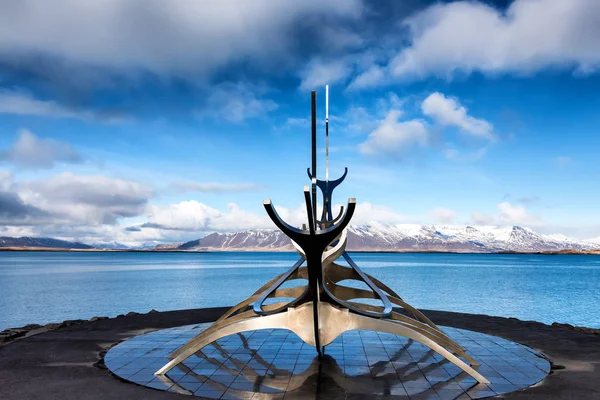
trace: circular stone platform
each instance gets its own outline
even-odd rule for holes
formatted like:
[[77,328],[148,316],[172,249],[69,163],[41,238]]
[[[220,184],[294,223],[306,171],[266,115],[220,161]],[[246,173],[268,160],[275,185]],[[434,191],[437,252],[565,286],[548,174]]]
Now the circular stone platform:
[[463,346],[481,365],[477,370],[490,381],[491,385],[482,385],[434,352],[419,343],[400,336],[370,331],[356,331],[346,332],[325,348],[326,356],[320,364],[317,359],[315,348],[304,343],[298,336],[286,330],[271,330],[251,331],[229,336],[207,346],[162,377],[153,376],[155,372],[168,361],[167,355],[212,324],[199,324],[161,330],[134,337],[119,344],[106,353],[104,360],[109,370],[122,379],[151,388],[210,398],[245,399],[296,399],[315,398],[319,395],[390,395],[414,399],[478,399],[518,390],[531,386],[546,377],[550,370],[550,363],[539,353],[526,346],[495,336],[456,328],[442,327],[446,334]]

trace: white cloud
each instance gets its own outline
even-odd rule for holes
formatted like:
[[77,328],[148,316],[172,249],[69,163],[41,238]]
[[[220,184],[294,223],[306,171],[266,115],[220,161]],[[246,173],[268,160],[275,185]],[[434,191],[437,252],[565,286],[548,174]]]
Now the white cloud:
[[[282,220],[291,225],[296,227],[300,227],[304,224],[308,224],[308,221],[305,203],[300,203],[298,207],[294,208],[288,208],[277,205],[275,202],[274,205],[276,211]],[[269,217],[269,228],[277,229],[273,223]],[[320,217],[320,212],[318,211],[316,216]],[[320,207],[316,210],[321,210],[320,205],[317,206]]]
[[520,205],[512,205],[507,202],[503,202],[497,205],[500,212],[499,218],[502,223],[515,225],[536,226],[541,224],[541,219],[534,215],[529,214],[526,210],[524,206]]
[[472,218],[474,226],[475,225],[491,225],[495,223],[495,219],[494,216],[490,215],[491,214],[482,213],[478,211],[474,211],[472,214]]
[[540,216],[529,213],[523,205],[514,205],[507,202],[502,202],[498,204],[497,203],[498,213],[492,214],[482,213],[478,211],[474,211],[471,216],[473,224],[478,225],[515,225],[527,227],[542,227],[547,226]]
[[53,168],[56,163],[79,163],[84,160],[79,153],[68,144],[51,139],[40,139],[30,131],[26,130],[20,130],[18,139],[11,148],[0,150],[0,161],[12,163],[22,168],[39,169]]
[[479,160],[484,157],[488,150],[490,146],[485,146],[478,149],[474,151],[460,151],[451,145],[444,150],[445,157],[449,160],[460,162],[470,162]]
[[463,131],[472,135],[492,139],[493,137],[492,133],[493,127],[490,123],[482,119],[478,119],[469,115],[466,108],[455,98],[447,97],[443,94],[438,92],[434,92],[427,97],[422,103],[421,108],[423,114],[433,118],[438,124],[449,126],[455,126],[459,128]]
[[[310,18],[358,18],[364,10],[360,0],[339,0],[333,1],[307,0],[298,2],[263,0],[249,2],[233,0],[200,3],[195,0],[168,1],[164,0],[105,0],[101,1],[59,0],[47,1],[24,0],[17,2],[2,2],[0,6],[0,54],[40,54],[53,56],[75,62],[102,67],[141,69],[158,73],[181,74],[205,74],[231,61],[246,61],[250,58],[264,62],[284,59],[291,52],[289,44],[295,39],[292,25]],[[341,32],[334,41],[351,40]]]
[[422,78],[431,74],[448,77],[456,72],[469,73],[476,71],[488,74],[533,72],[547,67],[574,68],[580,73],[594,72],[600,64],[600,50],[597,39],[600,35],[600,2],[593,0],[514,0],[505,12],[480,2],[460,1],[433,5],[404,21],[410,32],[411,44],[396,55],[389,64],[391,74],[398,78]]
[[379,86],[385,82],[387,77],[387,73],[385,69],[376,65],[369,68],[365,71],[361,73],[357,76],[348,84],[347,89],[349,91],[359,90],[362,89],[375,87]]
[[41,210],[56,219],[57,223],[67,223],[75,225],[89,225],[116,224],[119,219],[140,216],[145,212],[148,201],[153,194],[152,190],[137,182],[111,178],[101,175],[75,175],[71,173],[64,173],[48,179],[24,182],[18,185],[18,194],[24,202]]
[[[355,213],[350,223],[353,225],[359,225],[368,224],[373,221],[392,224],[404,223],[408,220],[405,215],[397,213],[394,209],[386,206],[373,204],[368,202],[362,202],[357,204]],[[335,216],[337,216],[335,209],[334,211]]]
[[12,184],[13,179],[12,175],[9,171],[5,170],[0,170],[0,190],[5,191],[9,189]]
[[108,123],[120,123],[125,122],[129,119],[114,113],[109,113],[86,110],[79,109],[62,105],[54,101],[44,100],[37,99],[26,93],[15,91],[4,90],[0,89],[0,114],[5,114],[35,116],[57,118],[72,118],[87,121],[98,121]]
[[178,203],[165,206],[151,206],[150,214],[148,217],[149,224],[147,226],[162,229],[197,231],[231,231],[269,227],[270,223],[266,214],[261,216],[241,210],[235,203],[228,204],[228,212],[223,212],[211,207],[197,201],[185,201]]
[[320,59],[312,59],[301,73],[302,81],[300,87],[301,90],[316,90],[328,84],[332,85],[347,78],[351,74],[352,70],[347,60],[343,59],[339,59],[328,61],[324,61]]
[[[369,203],[371,202],[361,202],[356,205],[354,214],[350,222],[353,225],[360,225],[367,224],[374,221],[378,222],[393,223],[399,223],[406,222],[407,218],[406,216],[398,213],[390,207]],[[278,206],[275,203],[275,208],[282,219],[293,226],[299,227],[307,223],[306,204],[300,204],[296,209],[290,209]],[[340,211],[342,205],[346,211],[347,204],[332,204],[333,217],[337,217]],[[318,203],[317,214],[319,219],[321,215],[322,205]],[[273,224],[269,222],[269,227],[273,228]]]
[[321,38],[323,46],[329,50],[342,51],[361,46],[366,42],[360,34],[341,27],[327,24],[328,25],[321,26]]
[[168,187],[177,191],[186,192],[192,191],[193,192],[218,193],[232,192],[253,191],[264,189],[264,186],[250,183],[231,183],[211,182],[203,183],[191,181],[180,181],[172,184]]
[[394,92],[389,92],[376,101],[374,107],[354,106],[350,106],[340,115],[330,115],[330,125],[332,131],[344,133],[349,136],[363,136],[373,132],[389,114],[393,110],[397,111],[398,115],[402,115],[402,111],[401,107],[405,103],[405,99],[399,98]]
[[241,123],[248,119],[257,118],[264,118],[272,111],[279,107],[273,100],[258,97],[266,90],[258,86],[242,82],[233,83],[229,82],[218,85],[212,90],[212,94],[208,97],[206,107],[197,113],[200,117],[221,118],[236,123]]
[[[184,201],[179,203],[162,206],[149,206],[148,222],[141,225],[142,230],[152,229],[161,232],[161,236],[170,234],[166,231],[194,233],[200,235],[215,231],[230,232],[251,229],[277,229],[265,212],[258,214],[242,210],[234,203],[228,204],[228,209],[224,212],[197,201]],[[384,221],[388,223],[400,223],[406,221],[406,217],[388,207],[364,202],[357,205],[351,224],[366,224],[373,221]],[[284,221],[293,226],[299,227],[307,223],[306,206],[302,204],[295,208],[286,208],[275,204],[276,211]],[[340,204],[332,206],[335,217],[339,212]],[[320,217],[320,204],[318,214]]]
[[447,208],[439,207],[434,209],[430,212],[431,216],[438,222],[447,224],[451,224],[455,222],[457,215],[453,210]]
[[40,211],[25,203],[15,191],[12,174],[8,171],[0,170],[0,226],[12,224],[14,225],[21,226],[28,223],[26,222],[32,219],[32,218],[39,217]]
[[[227,231],[232,232],[247,229],[262,229],[266,228],[277,229],[266,213],[257,214],[242,210],[234,203],[228,203],[226,213],[194,200],[191,200],[165,206],[152,206],[146,226],[162,229],[183,230],[200,232],[221,231]],[[306,206],[302,203],[298,208],[290,209],[275,205],[278,214],[284,221],[293,226],[299,227],[307,223]]]
[[[409,99],[399,97],[395,92],[390,92],[378,99],[370,109],[358,106],[351,106],[333,123],[334,131],[344,133],[349,136],[353,136],[368,134],[368,138],[358,145],[358,150],[364,155],[397,155],[409,149],[417,146],[431,148],[440,147],[439,139],[443,139],[444,130],[438,129],[439,136],[435,136],[435,126],[421,118],[402,120],[403,112],[403,107]],[[457,99],[435,92],[421,102],[421,109],[422,115],[430,117],[441,126],[451,125],[459,127],[462,131],[467,132],[469,136],[482,137],[487,139],[483,147],[472,149],[462,149],[460,143],[449,141],[443,144],[441,150],[446,158],[458,162],[471,162],[481,159],[486,153],[494,141],[493,128],[491,124],[484,120],[476,118],[468,114],[467,109],[461,105]]]
[[394,154],[405,150],[415,145],[426,146],[429,140],[428,128],[426,122],[420,119],[416,119],[405,121],[398,121],[403,112],[397,110],[391,110],[386,117],[382,120],[374,131],[368,136],[367,140],[359,145],[358,148],[361,153],[368,155]]

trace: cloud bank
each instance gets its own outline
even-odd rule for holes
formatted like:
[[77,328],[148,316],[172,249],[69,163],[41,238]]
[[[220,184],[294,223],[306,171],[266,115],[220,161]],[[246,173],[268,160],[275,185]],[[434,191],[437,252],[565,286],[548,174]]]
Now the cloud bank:
[[25,169],[47,169],[52,168],[59,163],[75,164],[83,162],[83,157],[73,148],[69,144],[51,139],[41,139],[31,132],[27,130],[20,130],[17,141],[9,148],[4,150],[0,149],[0,162],[10,163]]

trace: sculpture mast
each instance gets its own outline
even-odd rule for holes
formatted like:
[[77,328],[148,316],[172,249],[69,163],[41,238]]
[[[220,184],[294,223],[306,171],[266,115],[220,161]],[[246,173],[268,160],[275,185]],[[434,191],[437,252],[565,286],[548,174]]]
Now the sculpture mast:
[[[328,162],[328,145],[329,141],[328,134],[328,106],[329,94],[328,85],[326,85],[326,116],[325,121],[326,143],[326,173],[325,171],[326,179],[326,186],[325,201],[328,202],[329,198],[328,194],[329,190],[328,185],[329,187]],[[324,207],[326,213],[329,208],[327,202]],[[329,217],[326,215],[325,220]]]
[[312,229],[316,229],[316,212],[317,196],[316,189],[317,181],[316,174],[317,170],[316,163],[317,159],[316,142],[316,91],[312,91],[311,94],[312,128],[312,174],[311,178],[312,188],[312,212],[313,216],[312,220],[315,225]]

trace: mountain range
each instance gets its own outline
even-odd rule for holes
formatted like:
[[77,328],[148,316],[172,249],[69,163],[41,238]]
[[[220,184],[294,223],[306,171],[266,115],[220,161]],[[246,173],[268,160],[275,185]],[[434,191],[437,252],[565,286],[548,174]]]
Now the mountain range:
[[58,239],[50,238],[20,237],[17,238],[13,237],[0,237],[0,248],[51,248],[87,250],[95,248],[93,246],[77,242],[72,242]]
[[[429,252],[473,252],[478,253],[523,252],[591,251],[600,249],[600,241],[576,241],[561,235],[546,235],[518,226],[469,226],[404,224],[392,225],[374,222],[366,225],[356,225],[348,227],[348,242],[347,249],[351,251],[398,252],[406,251]],[[291,241],[279,230],[269,229],[259,229],[228,233],[213,233],[198,239],[181,244],[177,243],[168,244],[146,243],[140,246],[133,246],[115,242],[86,244],[50,238],[19,237],[21,238],[0,237],[0,248],[53,248],[87,250],[97,249],[110,250],[204,251],[294,251]]]
[[[518,226],[499,227],[495,226],[460,226],[400,224],[396,225],[376,223],[366,225],[352,226],[348,227],[348,242],[347,249],[351,251],[423,251],[492,253],[499,252],[536,252],[573,250],[584,251],[599,249],[600,245],[590,242],[572,240],[562,235],[546,235],[537,233],[531,229]],[[240,251],[294,251],[290,241],[280,230],[252,230],[230,233],[213,233],[202,238],[179,245],[176,250],[196,251],[200,250],[209,251],[229,250]]]

